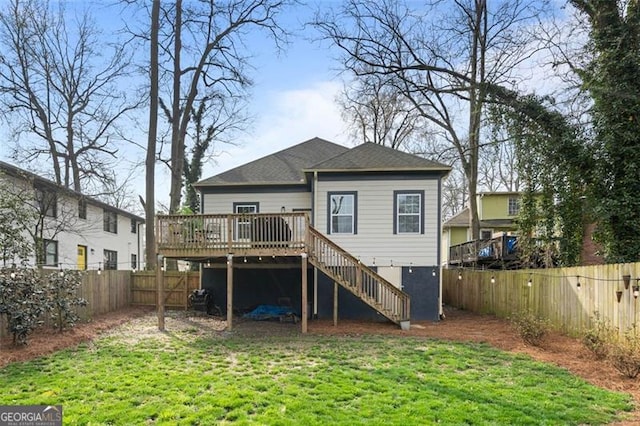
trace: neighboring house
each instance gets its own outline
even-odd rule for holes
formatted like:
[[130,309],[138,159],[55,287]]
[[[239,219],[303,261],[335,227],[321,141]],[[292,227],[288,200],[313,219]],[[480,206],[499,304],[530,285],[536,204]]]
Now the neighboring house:
[[[482,192],[476,195],[480,225],[480,239],[485,240],[504,234],[513,234],[517,230],[515,219],[519,213],[521,193],[516,192]],[[467,207],[442,224],[442,236],[443,252],[447,258],[443,260],[448,261],[449,247],[471,241],[472,237],[470,211]]]
[[[410,319],[436,321],[441,313],[440,275],[441,197],[441,181],[450,170],[448,166],[372,143],[366,143],[350,149],[319,138],[315,138],[198,182],[194,186],[200,193],[202,214],[233,217],[233,224],[226,228],[224,223],[210,223],[215,235],[208,251],[191,252],[191,259],[203,261],[202,287],[213,291],[219,305],[226,306],[229,285],[233,286],[233,309],[243,311],[260,304],[273,304],[291,301],[292,306],[300,306],[307,288],[301,289],[300,258],[309,257],[310,266],[307,270],[309,316],[330,318],[336,305],[340,318],[392,318],[393,311],[400,311],[403,298],[410,298]],[[166,241],[170,228],[162,228],[159,238],[160,253],[170,257],[189,258],[190,252],[173,251]],[[276,229],[288,241],[278,249],[274,243],[261,245],[254,243],[263,240],[264,229]],[[309,226],[296,224],[308,214]],[[228,245],[229,257],[220,257]],[[334,295],[334,283],[340,284],[338,293]],[[242,240],[253,242],[243,246],[236,242]],[[233,272],[227,267],[233,258]],[[388,293],[388,286],[397,289]]]
[[40,252],[28,261],[32,265],[39,263],[45,268],[50,268],[107,270],[112,269],[127,270],[140,269],[143,254],[144,218],[111,206],[100,201],[59,185],[47,179],[4,162],[0,162],[0,179],[5,180],[2,190],[11,192],[34,210],[35,221],[24,232],[29,235],[30,241],[42,240],[40,246],[34,249]]

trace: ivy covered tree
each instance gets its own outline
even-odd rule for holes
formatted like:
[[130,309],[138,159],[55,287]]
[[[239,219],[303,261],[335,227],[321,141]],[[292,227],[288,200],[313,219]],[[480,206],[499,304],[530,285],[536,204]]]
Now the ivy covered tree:
[[596,236],[602,245],[606,260],[610,262],[634,262],[640,259],[640,162],[640,71],[640,3],[636,0],[626,1],[604,0],[572,0],[571,3],[590,23],[590,43],[588,47],[592,57],[587,66],[576,70],[593,101],[592,115],[595,134],[595,158],[593,174],[593,199],[597,228]]
[[523,264],[530,267],[549,267],[557,264],[568,266],[579,264],[585,225],[589,219],[584,200],[590,183],[594,179],[586,172],[592,169],[593,155],[578,131],[563,114],[554,110],[548,99],[541,98],[534,95],[521,96],[492,86],[488,91],[500,101],[492,107],[491,119],[495,127],[504,130],[515,142],[518,174],[521,182],[523,195],[518,220],[518,226],[521,237],[519,243]]

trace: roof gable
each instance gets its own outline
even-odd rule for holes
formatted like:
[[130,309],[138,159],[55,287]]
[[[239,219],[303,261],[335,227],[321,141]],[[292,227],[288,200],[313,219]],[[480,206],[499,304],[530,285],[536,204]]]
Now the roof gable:
[[349,150],[345,147],[317,137],[288,148],[250,162],[214,176],[200,181],[193,185],[196,187],[236,185],[246,184],[263,185],[290,184],[298,184],[305,183],[305,176],[303,170],[320,161],[324,161]]
[[345,152],[330,159],[317,163],[307,170],[312,171],[404,171],[425,171],[429,170],[447,172],[451,169],[449,166],[378,144],[368,142],[357,146]]

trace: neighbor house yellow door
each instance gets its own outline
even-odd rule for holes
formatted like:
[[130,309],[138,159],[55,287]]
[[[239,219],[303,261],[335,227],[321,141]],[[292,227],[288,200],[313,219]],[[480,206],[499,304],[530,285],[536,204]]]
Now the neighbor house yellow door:
[[77,269],[80,270],[86,270],[87,266],[87,259],[86,255],[87,251],[87,247],[82,245],[78,245],[77,248]]

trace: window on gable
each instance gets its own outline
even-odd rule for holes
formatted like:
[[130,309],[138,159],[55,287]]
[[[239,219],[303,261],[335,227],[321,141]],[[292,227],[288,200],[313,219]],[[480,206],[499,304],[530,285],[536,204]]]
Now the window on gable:
[[109,250],[105,249],[103,258],[104,262],[104,269],[107,270],[117,270],[118,262],[117,255],[117,251]]
[[395,226],[394,231],[395,234],[419,234],[424,233],[424,211],[423,207],[424,191],[394,191],[394,209],[395,213],[394,222]]
[[[251,230],[252,220],[250,217],[244,218],[240,218],[236,219],[235,232],[235,238],[238,240],[251,239]],[[259,209],[259,203],[234,203],[234,212],[237,214],[253,214],[258,213]]]
[[78,217],[82,219],[86,219],[87,217],[87,203],[85,199],[81,197],[78,201]]
[[508,204],[508,215],[510,216],[514,216],[518,215],[520,207],[519,197],[509,197]]
[[35,191],[36,200],[38,204],[39,211],[42,216],[53,217],[53,218],[57,217],[57,194],[53,190],[44,188],[36,188]]
[[46,238],[43,242],[44,256],[43,255],[44,261],[45,266],[58,266],[58,242],[53,240],[46,240]]
[[357,234],[357,192],[330,192],[328,195],[328,234]]
[[116,212],[104,209],[103,214],[103,227],[104,231],[117,234],[117,222],[118,218]]

